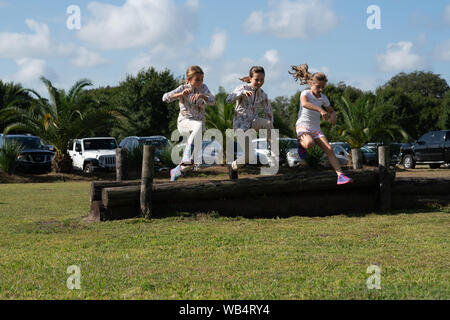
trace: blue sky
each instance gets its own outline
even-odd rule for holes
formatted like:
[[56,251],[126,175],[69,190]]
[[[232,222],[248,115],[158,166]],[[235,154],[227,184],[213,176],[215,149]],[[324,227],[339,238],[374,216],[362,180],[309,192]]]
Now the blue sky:
[[[0,80],[21,82],[26,87],[45,92],[38,78],[45,75],[58,87],[68,88],[80,78],[89,78],[96,86],[116,85],[129,74],[133,74],[142,68],[152,66],[159,70],[167,68],[176,76],[183,76],[188,66],[195,64],[202,66],[205,72],[205,82],[215,94],[222,85],[228,92],[239,85],[238,77],[245,76],[252,65],[263,65],[266,70],[266,82],[263,89],[272,97],[293,95],[299,87],[287,72],[290,65],[308,63],[311,71],[325,71],[331,83],[341,81],[365,90],[374,90],[398,73],[418,70],[431,71],[440,75],[450,83],[450,1],[439,0],[423,2],[403,0],[247,0],[243,1],[189,0],[102,0],[96,1],[0,0]],[[381,29],[369,30],[366,22],[370,15],[366,11],[370,5],[378,5],[381,13]],[[69,30],[66,23],[70,16],[66,8],[75,4],[81,11],[81,29]]]

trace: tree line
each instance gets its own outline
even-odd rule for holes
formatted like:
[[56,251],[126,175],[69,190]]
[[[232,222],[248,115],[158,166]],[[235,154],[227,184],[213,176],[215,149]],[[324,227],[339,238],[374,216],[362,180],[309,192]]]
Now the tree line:
[[[20,84],[0,81],[0,132],[11,133],[31,133],[39,136],[48,143],[54,145],[61,163],[70,163],[66,153],[67,144],[70,139],[88,136],[113,136],[120,140],[127,136],[140,136],[163,135],[170,138],[171,132],[176,129],[176,122],[179,110],[177,102],[167,104],[162,102],[162,97],[165,92],[172,90],[185,80],[181,77],[176,77],[168,70],[158,72],[151,67],[133,75],[129,75],[115,87],[92,88],[92,83],[87,79],[78,80],[68,91],[57,88],[46,78],[40,78],[48,90],[48,98],[43,98],[35,90],[23,88]],[[446,80],[431,72],[416,71],[408,74],[399,73],[373,92],[361,90],[341,82],[328,84],[324,91],[338,115],[338,125],[332,129],[328,122],[322,123],[322,128],[330,141],[347,141],[356,148],[369,141],[384,142],[394,141],[403,142],[413,141],[430,130],[450,129],[450,91]],[[274,127],[280,130],[280,136],[295,137],[295,125],[299,108],[300,90],[291,97],[284,96],[276,97],[271,100],[274,114]],[[216,96],[216,105],[207,109],[206,120],[207,128],[216,128],[223,132],[232,126],[234,104],[227,104],[225,100],[227,93],[222,86]]]

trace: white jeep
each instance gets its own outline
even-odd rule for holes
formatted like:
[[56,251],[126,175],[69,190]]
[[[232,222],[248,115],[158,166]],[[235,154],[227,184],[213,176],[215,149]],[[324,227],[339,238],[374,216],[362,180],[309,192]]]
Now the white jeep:
[[91,173],[98,169],[102,170],[113,171],[116,167],[116,149],[118,146],[116,139],[112,137],[98,137],[94,138],[87,138],[71,140],[69,143],[69,148],[68,152],[72,159],[73,168],[77,170],[81,170],[87,173]]

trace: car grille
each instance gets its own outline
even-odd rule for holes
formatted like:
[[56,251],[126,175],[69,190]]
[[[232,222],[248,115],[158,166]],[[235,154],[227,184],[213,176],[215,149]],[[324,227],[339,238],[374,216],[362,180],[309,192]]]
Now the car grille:
[[100,164],[109,167],[115,167],[116,164],[116,160],[115,156],[100,156],[99,159]]
[[52,156],[48,154],[42,154],[36,153],[38,154],[32,153],[34,154],[25,154],[25,160],[29,162],[38,163],[42,163],[49,162],[52,160]]

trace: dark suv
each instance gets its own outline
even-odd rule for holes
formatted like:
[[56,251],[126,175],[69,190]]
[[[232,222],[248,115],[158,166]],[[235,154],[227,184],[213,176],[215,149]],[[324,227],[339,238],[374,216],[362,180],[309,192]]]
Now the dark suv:
[[0,149],[6,141],[15,141],[21,144],[22,150],[17,158],[16,171],[35,172],[49,172],[52,170],[51,166],[52,160],[54,153],[48,150],[48,148],[44,145],[39,137],[26,134],[16,134],[12,135],[2,135],[0,139]]
[[440,131],[433,131],[425,134],[415,142],[410,145],[402,145],[400,157],[401,156],[403,166],[408,169],[414,168],[416,164],[428,164],[432,168],[439,168],[442,164],[449,165],[450,163],[450,130],[444,130]]

